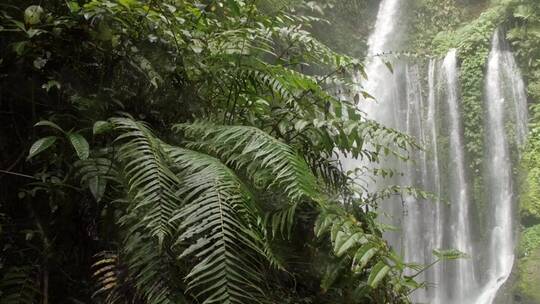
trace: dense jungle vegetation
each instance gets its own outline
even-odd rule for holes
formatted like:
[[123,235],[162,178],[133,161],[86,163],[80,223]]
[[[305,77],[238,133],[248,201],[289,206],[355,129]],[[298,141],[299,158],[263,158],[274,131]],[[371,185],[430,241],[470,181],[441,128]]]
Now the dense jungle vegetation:
[[[386,154],[405,159],[411,150],[421,148],[409,137],[365,118],[356,108],[360,95],[336,99],[334,87],[349,91],[352,75],[362,74],[367,41],[379,1],[221,0],[188,1],[168,0],[4,0],[0,2],[0,303],[409,303],[409,293],[430,283],[414,281],[427,265],[406,264],[381,236],[386,227],[377,221],[379,200],[406,191],[425,196],[421,191],[391,187],[379,193],[365,189],[362,172],[344,172],[337,156],[347,154],[375,163]],[[540,250],[540,106],[540,3],[536,0],[411,0],[408,47],[389,56],[405,56],[423,59],[444,54],[452,46],[459,50],[467,150],[476,161],[470,170],[475,173],[481,166],[483,75],[491,36],[497,27],[503,28],[517,56],[528,86],[531,134],[522,159],[520,209],[522,232],[515,293],[540,301],[537,285],[540,279]],[[437,260],[460,258],[459,251],[434,251]],[[478,207],[482,208],[482,179],[474,180]],[[392,171],[380,170],[374,174],[391,175]]]

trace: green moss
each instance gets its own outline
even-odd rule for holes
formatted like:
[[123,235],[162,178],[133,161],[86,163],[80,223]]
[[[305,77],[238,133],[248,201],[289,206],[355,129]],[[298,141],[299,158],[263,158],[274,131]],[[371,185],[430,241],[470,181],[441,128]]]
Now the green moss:
[[456,29],[452,29],[440,32],[433,39],[433,48],[438,55],[442,55],[452,48],[457,48],[460,61],[460,77],[465,143],[470,166],[469,166],[474,201],[479,227],[483,227],[485,204],[484,184],[481,173],[482,167],[484,140],[483,102],[484,72],[490,48],[491,37],[501,21],[507,15],[507,4],[494,4],[472,20],[468,21]]
[[521,257],[525,257],[529,256],[535,252],[533,251],[540,249],[540,225],[535,225],[535,226],[528,228],[523,231],[520,243],[519,249],[519,253]]
[[415,0],[409,2],[409,13],[411,20],[409,23],[409,31],[407,44],[409,49],[413,50],[414,54],[425,55],[439,55],[439,53],[433,51],[433,39],[442,31],[457,27],[462,20],[463,13],[464,9],[457,4],[455,0]]
[[471,168],[476,176],[480,172],[483,149],[484,133],[483,129],[484,123],[482,119],[483,115],[483,103],[484,71],[490,48],[490,44],[493,33],[505,15],[506,9],[506,5],[495,5],[484,12],[476,19],[463,27],[457,30],[453,41],[461,59],[461,79],[463,103],[465,141],[467,150],[471,159]]
[[535,105],[531,107],[531,121],[535,122],[530,124],[531,130],[529,136],[529,141],[523,154],[521,162],[520,210],[520,214],[524,225],[527,226],[540,223],[540,105]]
[[534,167],[529,169],[525,183],[523,186],[523,192],[521,200],[520,208],[520,212],[521,216],[524,220],[533,221],[540,220],[540,168]]
[[536,225],[523,231],[519,249],[520,253],[520,257],[518,261],[518,281],[516,286],[518,294],[524,298],[522,302],[525,303],[540,303],[540,290],[539,286],[540,278],[540,225]]

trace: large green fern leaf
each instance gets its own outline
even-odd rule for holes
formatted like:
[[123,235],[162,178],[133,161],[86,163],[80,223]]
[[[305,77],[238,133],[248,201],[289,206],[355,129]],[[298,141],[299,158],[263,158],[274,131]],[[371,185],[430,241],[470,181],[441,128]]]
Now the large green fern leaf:
[[[174,127],[176,131],[184,131],[186,136],[192,140],[190,146],[218,156],[224,162],[233,166],[238,170],[244,170],[255,182],[265,184],[269,187],[274,185],[286,193],[291,200],[311,199],[315,201],[322,201],[318,188],[317,181],[306,161],[293,148],[263,131],[257,128],[248,126],[232,126],[216,125],[206,122],[198,122],[189,124],[179,124]],[[269,172],[265,175],[261,175],[260,172]]]
[[140,212],[140,220],[153,236],[158,238],[160,246],[166,237],[170,236],[174,230],[169,221],[173,213],[180,207],[180,202],[175,193],[179,183],[177,176],[171,172],[167,158],[162,150],[160,141],[144,123],[127,118],[112,118],[111,121],[116,130],[123,132],[116,140],[122,142],[119,152],[120,158],[123,164],[123,172],[127,180],[129,197],[132,204],[129,209]]
[[185,206],[172,218],[171,222],[179,225],[180,233],[177,244],[183,248],[181,258],[196,257],[197,262],[190,271],[186,278],[190,290],[205,303],[239,304],[244,303],[261,303],[263,296],[261,285],[259,254],[264,254],[265,249],[257,231],[256,208],[251,194],[233,172],[219,160],[204,154],[182,148],[166,147],[182,179],[182,188],[176,193],[185,200]]

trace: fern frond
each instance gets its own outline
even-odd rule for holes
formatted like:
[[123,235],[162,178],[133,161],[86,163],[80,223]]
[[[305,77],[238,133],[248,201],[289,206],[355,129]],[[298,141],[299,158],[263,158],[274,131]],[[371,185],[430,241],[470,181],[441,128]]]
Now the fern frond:
[[175,174],[170,171],[168,161],[161,147],[160,141],[144,123],[127,118],[112,118],[110,120],[116,130],[123,132],[116,140],[123,143],[119,150],[119,155],[123,165],[123,173],[127,179],[129,197],[132,204],[129,210],[140,212],[141,216],[140,220],[153,236],[158,238],[160,247],[164,239],[170,236],[174,230],[169,221],[173,214],[180,206],[180,202],[175,193],[180,182]]
[[182,304],[187,303],[182,294],[182,287],[176,279],[175,259],[166,250],[160,250],[155,239],[149,238],[142,234],[132,230],[141,230],[136,223],[128,231],[128,235],[119,253],[106,251],[96,255],[97,261],[92,265],[93,277],[96,282],[96,290],[92,297],[100,303],[114,304],[121,303],[137,303],[142,302],[152,304]]
[[[134,232],[126,239],[123,250],[122,261],[127,267],[128,275],[127,279],[135,288],[138,298],[144,299],[145,303],[158,304],[183,304],[187,303],[183,296],[183,291],[180,284],[176,279],[175,264],[175,257],[170,255],[168,251],[160,250],[155,240],[146,237],[140,233]],[[137,229],[135,225],[133,229]]]
[[290,204],[273,212],[269,217],[269,219],[272,229],[272,236],[275,237],[279,232],[282,237],[290,236],[294,223],[294,218],[298,205],[297,201]]
[[170,221],[178,224],[181,232],[178,241],[178,245],[185,245],[181,257],[195,256],[199,259],[186,278],[190,290],[195,292],[197,298],[204,299],[203,303],[239,304],[244,303],[262,303],[263,292],[260,286],[262,279],[260,272],[260,264],[257,253],[264,254],[265,248],[261,246],[261,241],[256,232],[257,228],[255,211],[256,207],[251,195],[247,189],[233,172],[219,160],[204,154],[181,148],[167,147],[170,156],[178,168],[182,181],[182,187],[177,194],[185,199],[185,206]]
[[118,261],[118,254],[111,252],[102,252],[96,255],[97,261],[92,266],[93,275],[92,276],[96,282],[96,290],[92,296],[94,298],[99,297],[103,297],[103,302],[109,304],[120,303],[121,296],[118,293],[119,284],[120,285]]
[[315,226],[315,233],[318,238],[328,233],[333,246],[333,253],[338,257],[347,260],[351,271],[356,274],[363,274],[365,279],[362,284],[366,284],[372,288],[376,288],[387,276],[391,272],[395,273],[394,278],[399,277],[405,266],[402,262],[397,259],[395,253],[389,248],[384,240],[367,229],[363,228],[361,223],[351,215],[337,208],[326,208],[321,212]]
[[[292,201],[296,201],[307,198],[319,202],[323,201],[318,190],[317,181],[305,160],[291,147],[257,128],[248,126],[230,126],[216,125],[206,122],[197,122],[189,124],[178,124],[173,128],[177,131],[184,131],[186,136],[193,141],[189,146],[214,154],[224,162],[233,166],[238,170],[245,170],[250,178],[269,187],[275,185],[285,193]],[[260,176],[260,171],[269,171],[268,176]]]
[[14,266],[7,269],[4,274],[0,279],[0,304],[31,304],[36,302],[36,299],[40,292],[36,287],[38,285],[33,275],[32,267],[16,267]]
[[274,96],[278,95],[286,103],[292,103],[297,92],[288,83],[284,83],[269,70],[256,69],[252,69],[244,67],[238,73],[240,77],[249,79],[258,89],[264,87],[272,92]]
[[116,181],[116,177],[118,173],[111,160],[107,158],[89,158],[89,159],[77,161],[74,165],[77,171],[76,176],[80,178],[81,184],[89,189],[97,202],[100,202],[104,195],[109,181]]

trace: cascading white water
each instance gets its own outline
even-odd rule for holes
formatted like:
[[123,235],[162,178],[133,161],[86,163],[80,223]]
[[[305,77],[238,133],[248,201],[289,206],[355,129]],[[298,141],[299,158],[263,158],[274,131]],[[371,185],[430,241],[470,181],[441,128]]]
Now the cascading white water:
[[[504,48],[498,35],[494,36],[493,47],[490,55],[486,83],[485,119],[486,123],[486,193],[490,194],[488,207],[484,212],[490,212],[486,227],[471,227],[474,211],[470,185],[472,180],[468,173],[459,85],[457,51],[451,49],[442,61],[434,59],[429,62],[427,73],[427,93],[422,88],[422,65],[405,61],[393,62],[393,73],[378,56],[399,49],[403,28],[400,13],[403,0],[383,0],[380,5],[375,28],[368,41],[369,51],[365,65],[368,78],[360,81],[360,86],[377,100],[363,100],[358,107],[369,118],[413,136],[426,149],[410,153],[411,161],[406,163],[390,159],[382,160],[381,166],[402,172],[390,180],[370,179],[375,182],[367,187],[373,190],[391,184],[416,187],[431,192],[437,197],[429,202],[406,194],[400,199],[390,198],[381,205],[381,213],[391,215],[381,220],[399,229],[398,233],[390,232],[385,235],[392,247],[404,256],[405,261],[427,265],[434,261],[431,251],[438,248],[457,249],[468,254],[470,258],[439,263],[415,278],[431,283],[426,290],[418,290],[411,296],[414,303],[447,304],[492,304],[499,290],[512,269],[514,244],[513,204],[515,196],[512,186],[512,166],[517,148],[525,142],[527,116],[526,97],[523,83],[514,59],[508,48]],[[348,170],[371,165],[364,161],[343,157],[342,164]],[[482,240],[477,230],[489,231],[488,240]],[[512,132],[507,132],[508,122],[512,122]],[[473,240],[480,243],[473,246]]]
[[375,98],[376,102],[367,100],[360,105],[361,110],[365,112],[368,118],[376,120],[380,122],[393,125],[394,118],[393,111],[390,107],[393,99],[394,89],[394,78],[392,74],[383,62],[377,57],[387,52],[391,51],[398,47],[399,43],[396,39],[399,35],[400,30],[399,23],[402,18],[400,18],[400,0],[383,0],[380,4],[374,31],[370,36],[368,40],[368,50],[366,66],[366,72],[369,78],[365,80],[361,81],[361,86]]
[[[366,118],[377,121],[389,127],[395,127],[396,108],[393,103],[400,96],[395,81],[399,77],[392,73],[379,57],[385,53],[394,50],[399,46],[399,41],[395,38],[401,36],[399,34],[403,28],[399,23],[404,19],[400,16],[402,0],[382,0],[380,4],[376,20],[374,32],[370,36],[368,40],[368,48],[367,59],[365,63],[365,69],[368,79],[359,79],[359,89],[366,91],[375,98],[375,100],[367,99],[362,101],[358,106],[359,110],[365,113]],[[370,164],[362,160],[358,160],[343,156],[341,159],[342,165],[345,170],[352,170],[359,168],[369,167]],[[385,205],[384,212],[393,215],[401,214],[401,208],[399,203]],[[377,179],[373,176],[366,179],[367,187],[374,190],[378,187],[372,181]],[[398,249],[400,248],[396,238],[391,235],[387,235],[393,245]],[[388,224],[395,225],[394,220],[399,220],[400,216],[387,219]]]
[[[419,200],[411,195],[404,195],[404,209],[402,225],[403,235],[409,236],[402,239],[403,256],[406,261],[424,265],[431,255],[430,249],[427,245],[430,239],[429,231],[425,230],[426,225],[429,225],[431,219],[430,206],[424,200]],[[405,104],[401,105],[403,109],[402,115],[400,115],[400,121],[406,123],[403,127],[398,122],[398,128],[402,131],[416,138],[419,142],[426,143],[426,136],[422,111],[424,107],[422,92],[420,71],[417,65],[406,65],[404,74],[405,82]],[[405,185],[412,185],[420,188],[426,186],[429,180],[427,165],[426,151],[414,151],[411,156],[414,161],[408,162],[404,165],[403,174],[399,180],[400,184]],[[423,303],[427,302],[427,294],[425,290],[420,290],[413,295],[415,301]],[[427,273],[423,273],[416,278],[422,282],[429,278]]]
[[[395,36],[400,30],[398,25],[400,21],[400,4],[401,0],[383,0],[380,4],[376,20],[374,32],[370,36],[368,40],[368,49],[367,60],[365,63],[365,71],[370,79],[362,79],[358,74],[359,87],[374,97],[376,101],[372,100],[365,100],[359,104],[359,110],[365,113],[367,118],[381,122],[389,126],[393,126],[393,111],[389,104],[395,95],[394,77],[384,63],[377,57],[385,52],[391,51],[398,45]],[[345,170],[352,170],[363,167],[362,161],[342,156],[341,159],[342,165]]]
[[[513,184],[511,149],[524,143],[527,126],[526,97],[522,79],[514,58],[501,36],[500,30],[495,32],[492,41],[492,46],[488,61],[485,90],[486,128],[486,187],[491,220],[488,232],[490,236],[487,269],[487,280],[475,304],[491,304],[494,300],[500,287],[505,283],[511,273],[514,261],[515,231],[513,220],[513,207],[516,201]],[[512,143],[507,128],[508,123],[513,124],[515,131],[514,143]]]
[[[449,246],[471,255],[472,251],[470,232],[470,227],[469,208],[470,200],[466,172],[460,104],[459,92],[458,88],[457,59],[456,49],[449,51],[443,62],[442,67],[444,75],[449,122],[449,144],[450,148],[449,155],[450,163],[449,170],[449,174],[452,181],[450,184],[450,214],[449,221],[450,225]],[[474,266],[473,260],[469,259],[459,259],[455,264],[452,275],[449,279],[449,288],[452,288],[454,292],[449,293],[450,300],[456,303],[465,303],[466,299],[470,296],[469,292],[475,287]]]
[[[431,58],[428,68],[428,104],[426,121],[425,126],[428,136],[425,143],[427,152],[428,163],[427,170],[431,173],[429,182],[426,189],[435,195],[437,199],[430,206],[431,215],[428,215],[432,220],[431,230],[427,230],[430,236],[427,244],[427,248],[435,249],[442,248],[443,240],[442,236],[444,231],[442,213],[443,209],[439,198],[441,197],[441,181],[438,152],[439,153],[437,140],[438,136],[437,125],[437,100],[438,90],[436,85],[439,81],[437,74],[437,69],[438,61]],[[440,287],[443,286],[443,270],[442,265],[436,264],[428,273],[427,279],[435,284],[435,288],[431,289],[428,295],[434,304],[441,303],[442,291]]]

